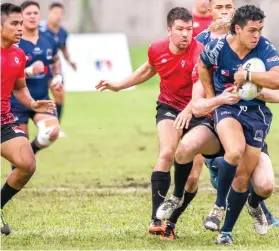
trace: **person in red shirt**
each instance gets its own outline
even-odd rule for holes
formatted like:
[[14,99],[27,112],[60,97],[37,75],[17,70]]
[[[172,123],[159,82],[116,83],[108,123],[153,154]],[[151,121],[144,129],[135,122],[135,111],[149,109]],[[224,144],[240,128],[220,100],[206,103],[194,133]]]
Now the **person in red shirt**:
[[47,100],[42,100],[36,101],[31,97],[25,81],[25,70],[26,57],[23,51],[14,44],[19,42],[22,36],[22,28],[23,20],[20,7],[9,3],[1,4],[1,93],[1,156],[6,159],[17,167],[8,177],[6,182],[1,190],[1,233],[7,235],[10,233],[10,228],[3,217],[2,209],[11,198],[22,189],[29,180],[35,171],[36,167],[35,158],[29,142],[23,130],[15,123],[13,114],[11,112],[11,107],[10,103],[11,93],[13,92],[17,99],[24,105],[36,111],[53,113],[55,107],[54,102]]
[[195,4],[194,7],[191,12],[193,16],[194,20],[193,29],[193,36],[195,37],[204,30],[208,28],[212,21],[212,17],[208,11],[210,6],[209,2],[211,1],[207,0],[195,0]]
[[[158,73],[160,77],[160,93],[158,99],[156,121],[160,147],[158,159],[151,176],[152,196],[152,220],[149,228],[149,232],[159,234],[163,233],[165,229],[161,220],[156,218],[156,212],[167,193],[171,182],[170,169],[173,163],[176,150],[181,137],[188,130],[200,123],[200,120],[187,115],[187,111],[181,117],[180,112],[190,103],[193,84],[191,76],[193,68],[203,48],[202,44],[193,39],[193,18],[190,12],[184,8],[177,7],[170,10],[167,16],[167,26],[168,38],[159,39],[152,43],[148,51],[148,60],[126,79],[118,83],[110,81],[100,81],[96,88],[101,91],[105,90],[118,91],[124,89],[143,83]],[[183,182],[188,178],[192,168],[193,162],[183,165],[174,162],[175,170],[175,178],[176,183]],[[183,196],[183,190],[181,194],[175,194],[180,200]],[[184,198],[188,196],[193,198],[194,196],[185,192]],[[181,124],[178,131],[176,127],[177,123]],[[197,162],[196,164],[203,165]]]

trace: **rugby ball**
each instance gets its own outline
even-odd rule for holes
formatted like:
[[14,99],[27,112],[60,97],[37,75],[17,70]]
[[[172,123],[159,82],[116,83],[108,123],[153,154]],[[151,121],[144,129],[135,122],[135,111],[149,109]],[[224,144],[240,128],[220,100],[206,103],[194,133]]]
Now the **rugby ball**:
[[[245,82],[242,87],[239,88],[238,94],[241,99],[246,100],[251,100],[257,97],[261,91],[262,89],[262,87],[256,85],[251,82]],[[243,66],[242,67],[243,69],[248,70],[252,72],[266,72],[266,69],[264,64],[262,60],[258,58],[254,58],[247,60]]]

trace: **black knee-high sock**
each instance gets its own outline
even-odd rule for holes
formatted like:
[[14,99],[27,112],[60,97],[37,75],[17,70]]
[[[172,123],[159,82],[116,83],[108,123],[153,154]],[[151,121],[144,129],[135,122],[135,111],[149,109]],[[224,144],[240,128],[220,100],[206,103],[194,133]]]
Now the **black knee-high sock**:
[[61,120],[61,119],[63,108],[63,104],[57,104],[56,102],[56,106],[59,123]]
[[7,182],[6,182],[2,188],[1,191],[1,209],[5,206],[8,201],[17,193],[20,191],[18,190],[17,190],[8,185]]
[[185,186],[188,178],[191,172],[193,166],[193,162],[188,163],[184,164],[180,164],[175,161],[174,164],[175,170],[174,174],[174,178],[175,186],[173,195],[179,198],[181,198],[183,197],[184,189]]
[[152,196],[152,218],[153,220],[156,216],[156,214],[157,210],[161,203],[163,203],[167,193],[170,186],[171,180],[170,172],[165,172],[155,171],[157,172],[153,172],[151,176]]
[[254,208],[257,208],[259,205],[265,198],[262,197],[255,193],[254,189],[251,194],[248,198],[249,205]]
[[232,232],[232,230],[237,220],[246,201],[249,193],[248,191],[243,193],[236,192],[232,187],[228,196],[228,203],[227,208],[226,215],[223,227],[222,227],[221,231],[226,232]]
[[194,198],[196,196],[197,192],[190,193],[185,190],[184,195],[184,200],[182,206],[179,208],[175,209],[173,213],[169,219],[170,222],[176,224],[181,214],[185,211],[187,207]]
[[40,149],[41,151],[41,148],[37,146],[35,142],[37,140],[34,140],[31,144],[32,149],[34,154],[36,154]]

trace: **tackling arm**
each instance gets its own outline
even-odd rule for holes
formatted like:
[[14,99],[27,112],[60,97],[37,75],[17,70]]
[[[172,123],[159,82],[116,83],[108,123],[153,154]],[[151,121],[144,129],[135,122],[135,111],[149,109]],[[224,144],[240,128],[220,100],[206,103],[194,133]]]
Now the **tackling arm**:
[[258,99],[259,99],[266,102],[273,103],[279,103],[279,90],[270,90],[272,89],[263,88],[260,94],[257,98]]
[[206,97],[207,98],[211,98],[215,96],[215,94],[213,84],[212,74],[212,70],[210,69],[205,65],[204,64],[200,58],[198,61],[198,71],[201,82],[203,86]]

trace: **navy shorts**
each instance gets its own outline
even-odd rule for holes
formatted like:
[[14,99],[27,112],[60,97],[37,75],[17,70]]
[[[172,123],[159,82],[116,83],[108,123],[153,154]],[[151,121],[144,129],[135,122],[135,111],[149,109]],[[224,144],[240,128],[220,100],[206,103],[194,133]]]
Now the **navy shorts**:
[[225,105],[215,109],[214,116],[215,127],[219,122],[225,118],[233,118],[240,122],[243,128],[245,138],[247,144],[253,147],[259,148],[263,148],[265,139],[269,131],[272,120],[272,114],[268,107],[264,106],[258,106],[260,105],[252,106]]
[[[13,114],[17,123],[21,125],[22,124],[28,124],[29,119],[33,119],[35,115],[36,114],[37,114],[34,110],[26,108],[27,107],[23,107],[20,105],[12,105],[11,107],[11,111]],[[56,110],[54,114],[46,113],[42,113],[45,114],[51,115],[57,117],[57,115]]]
[[10,123],[12,124],[1,125],[1,144],[7,141],[17,137],[26,137],[26,135],[22,129],[21,129],[17,123]]

